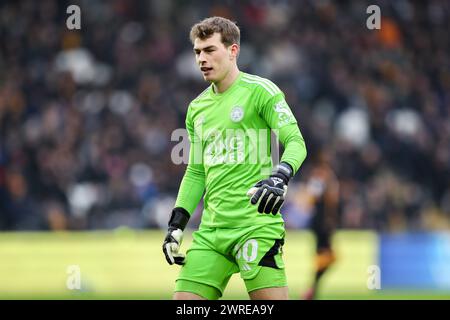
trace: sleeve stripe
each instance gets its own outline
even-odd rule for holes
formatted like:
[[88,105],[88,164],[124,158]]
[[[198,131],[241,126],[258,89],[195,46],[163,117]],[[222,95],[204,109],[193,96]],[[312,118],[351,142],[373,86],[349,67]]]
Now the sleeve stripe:
[[249,74],[247,75],[251,78],[254,78],[258,80],[266,82],[266,83],[274,89],[276,93],[281,92],[281,91],[277,85],[276,85],[271,81],[267,79],[260,77],[256,75],[249,75]]
[[275,94],[272,89],[271,89],[265,84],[259,81],[250,80],[245,78],[242,78],[242,81],[249,83],[255,84],[259,84],[261,86],[272,96],[276,95]]
[[272,96],[281,92],[281,90],[272,82],[267,79],[262,78],[257,76],[246,74],[243,78],[243,80],[248,82],[251,83],[255,83],[259,84],[265,88]]

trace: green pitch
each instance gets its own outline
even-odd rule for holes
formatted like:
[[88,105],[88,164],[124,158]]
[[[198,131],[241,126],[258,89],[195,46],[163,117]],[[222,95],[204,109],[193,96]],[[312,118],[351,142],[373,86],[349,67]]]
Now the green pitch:
[[[53,233],[0,233],[0,299],[170,299],[179,267],[167,265],[160,247],[165,233],[158,231],[137,231],[126,229],[120,229],[115,231],[99,232]],[[339,260],[323,278],[320,299],[423,299],[450,298],[450,294],[444,295],[434,292],[388,292],[384,290],[368,290],[366,284],[368,278],[367,267],[376,263],[377,249],[376,234],[369,232],[345,232],[341,231],[333,238]],[[312,273],[314,242],[310,233],[288,230],[284,252],[291,299],[298,299],[300,294],[307,289]],[[228,299],[248,299],[244,285],[239,276],[235,275],[231,280],[223,298]],[[73,275],[69,267],[74,265],[80,268],[81,290],[69,290],[67,284]],[[182,248],[185,251],[191,241],[191,236],[187,233]]]

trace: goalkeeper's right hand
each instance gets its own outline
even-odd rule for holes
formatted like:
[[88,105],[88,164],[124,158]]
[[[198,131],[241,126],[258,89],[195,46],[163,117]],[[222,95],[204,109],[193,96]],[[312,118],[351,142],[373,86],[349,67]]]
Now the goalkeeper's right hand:
[[164,240],[163,247],[163,251],[165,255],[166,260],[170,265],[174,264],[183,265],[185,261],[185,255],[178,252],[180,248],[182,241],[183,235],[183,231],[188,221],[190,216],[188,212],[182,208],[178,207],[173,209],[169,222],[169,226],[167,234]]
[[176,264],[180,265],[184,264],[185,256],[177,251],[179,251],[183,236],[183,231],[180,229],[170,229],[169,229],[163,244],[163,251],[165,255],[167,262],[171,265],[175,263]]

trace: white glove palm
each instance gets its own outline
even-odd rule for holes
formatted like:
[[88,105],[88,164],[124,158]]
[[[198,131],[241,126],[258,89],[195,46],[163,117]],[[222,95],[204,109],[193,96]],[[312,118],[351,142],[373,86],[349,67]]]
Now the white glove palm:
[[180,229],[169,229],[163,244],[163,251],[165,255],[167,261],[170,265],[174,264],[183,265],[185,260],[185,255],[180,253],[179,252],[183,237],[183,231]]

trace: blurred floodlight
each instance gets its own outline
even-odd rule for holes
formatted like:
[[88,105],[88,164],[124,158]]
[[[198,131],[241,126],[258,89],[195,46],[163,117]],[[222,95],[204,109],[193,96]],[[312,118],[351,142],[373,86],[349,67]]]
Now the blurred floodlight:
[[345,111],[338,117],[337,122],[337,135],[344,140],[352,144],[357,147],[364,146],[368,141],[370,137],[369,134],[369,119],[367,113],[363,109],[359,108],[352,107]]
[[110,67],[104,64],[98,63],[95,62],[90,52],[83,48],[74,49],[60,52],[55,59],[55,67],[57,71],[64,72],[70,72],[72,75],[76,83],[83,84],[93,83],[99,85],[104,85],[110,80],[112,73]]
[[69,202],[72,208],[72,210],[75,216],[82,216],[86,215],[90,208],[98,201],[99,197],[98,191],[94,184],[88,183],[80,183],[82,184],[77,184],[70,188],[68,195],[69,195]]
[[64,72],[68,71],[72,73],[74,80],[78,83],[87,83],[91,82],[94,78],[95,74],[94,69],[94,64],[92,56],[87,50],[83,49],[73,49],[75,50],[61,51],[56,58],[55,65],[58,71],[62,71]]
[[416,112],[410,109],[403,109],[401,110],[394,110],[389,112],[387,116],[387,122],[389,126],[393,129],[393,131],[402,136],[412,137],[416,135],[422,124],[420,117]]

